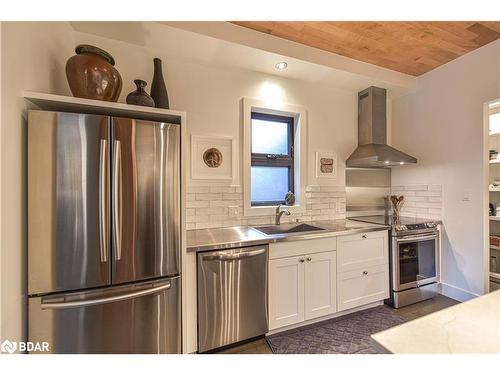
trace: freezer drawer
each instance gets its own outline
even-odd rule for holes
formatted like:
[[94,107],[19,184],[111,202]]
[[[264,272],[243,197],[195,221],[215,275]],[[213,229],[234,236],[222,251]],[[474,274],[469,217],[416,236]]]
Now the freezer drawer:
[[48,342],[51,353],[104,354],[117,353],[122,354],[181,353],[180,277],[176,277],[118,287],[112,287],[77,293],[60,294],[46,297],[29,297],[29,342]]
[[259,336],[268,332],[268,293],[267,289],[268,265],[268,247],[251,247],[246,248],[200,253],[197,258],[198,264],[198,351],[203,352],[247,339]]
[[110,284],[109,241],[109,148],[109,117],[105,116],[41,111],[29,111],[28,127],[28,294],[40,294],[104,286]]

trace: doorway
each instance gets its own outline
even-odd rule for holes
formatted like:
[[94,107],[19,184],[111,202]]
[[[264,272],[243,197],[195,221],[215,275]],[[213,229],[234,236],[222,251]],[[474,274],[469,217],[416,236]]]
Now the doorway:
[[486,174],[488,178],[488,225],[485,227],[489,228],[488,233],[488,253],[487,272],[487,284],[486,291],[500,290],[500,100],[489,102],[485,108],[485,122],[487,126],[488,169]]

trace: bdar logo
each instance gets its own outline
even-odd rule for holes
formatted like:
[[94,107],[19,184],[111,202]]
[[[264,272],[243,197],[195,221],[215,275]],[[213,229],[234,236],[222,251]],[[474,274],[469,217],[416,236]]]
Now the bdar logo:
[[1,352],[6,353],[12,354],[13,353],[16,351],[17,345],[15,342],[10,342],[9,340],[5,340],[0,346],[0,348]]

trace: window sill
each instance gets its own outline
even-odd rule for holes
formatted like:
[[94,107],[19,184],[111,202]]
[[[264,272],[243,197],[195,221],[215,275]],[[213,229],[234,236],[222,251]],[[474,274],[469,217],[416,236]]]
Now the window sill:
[[[277,205],[272,206],[262,206],[244,207],[244,216],[266,216],[275,215]],[[306,212],[305,205],[299,205],[289,206],[283,205],[280,207],[288,209],[291,214],[302,213]]]

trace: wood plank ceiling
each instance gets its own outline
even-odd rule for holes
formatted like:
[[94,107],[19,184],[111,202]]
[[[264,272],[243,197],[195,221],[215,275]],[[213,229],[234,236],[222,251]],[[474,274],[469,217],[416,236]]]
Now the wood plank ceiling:
[[326,22],[322,21],[314,22],[306,22],[294,21],[287,22],[263,21],[233,21],[234,24],[306,45],[414,76],[418,76],[482,46],[500,38],[500,22],[453,21],[439,22]]

